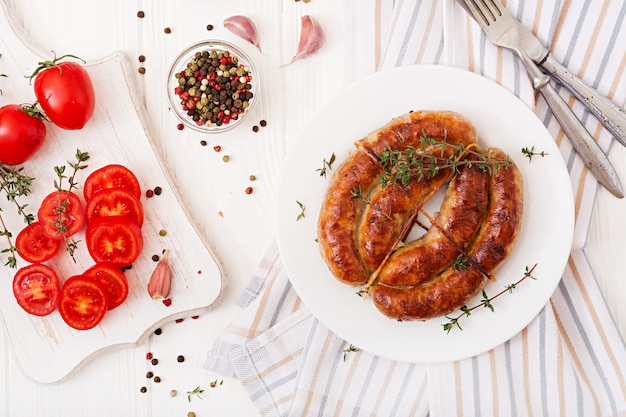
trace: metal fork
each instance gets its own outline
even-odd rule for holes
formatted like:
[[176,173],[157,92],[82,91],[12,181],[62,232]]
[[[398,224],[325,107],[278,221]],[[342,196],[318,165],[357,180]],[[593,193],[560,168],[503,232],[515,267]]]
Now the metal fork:
[[520,58],[530,77],[534,88],[541,93],[565,133],[570,140],[574,148],[590,171],[604,187],[617,197],[622,198],[624,194],[619,178],[608,158],[565,101],[557,92],[550,82],[550,77],[541,71],[523,49],[520,38],[519,23],[507,10],[499,0],[458,0],[479,24],[489,39],[496,45],[512,50]]

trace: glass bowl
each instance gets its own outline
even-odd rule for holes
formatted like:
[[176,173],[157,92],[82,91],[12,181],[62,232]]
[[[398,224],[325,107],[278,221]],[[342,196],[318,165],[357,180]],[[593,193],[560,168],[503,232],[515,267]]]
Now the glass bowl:
[[231,129],[241,124],[251,113],[258,98],[259,75],[253,62],[239,47],[221,40],[205,40],[189,46],[176,57],[171,65],[167,81],[167,95],[170,106],[177,118],[187,127],[204,133],[220,133]]

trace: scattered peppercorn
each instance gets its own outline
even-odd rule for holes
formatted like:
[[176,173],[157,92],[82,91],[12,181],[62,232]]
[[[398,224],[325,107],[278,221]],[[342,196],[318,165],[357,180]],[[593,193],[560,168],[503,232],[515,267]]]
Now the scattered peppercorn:
[[159,362],[157,358],[153,358],[151,361],[152,366],[153,365],[157,365]]
[[144,62],[145,60],[146,59],[144,55],[139,55],[138,60],[140,62]]
[[157,328],[154,332],[155,335],[159,335],[162,334],[162,330],[161,328]]
[[161,382],[161,378],[159,376],[155,376],[154,378],[154,382],[156,383],[160,383]]
[[[201,316],[197,315],[195,315],[191,317],[193,320],[194,318],[194,320],[199,318]],[[198,273],[201,273],[199,270]]]
[[261,120],[259,123],[261,127],[265,127],[267,124],[266,120]]
[[227,162],[231,159],[230,158],[228,155],[224,155],[222,159],[224,163],[225,162]]
[[155,192],[151,189],[150,189],[146,191],[146,194],[145,192],[147,198],[149,198],[153,197],[154,193]]
[[167,27],[165,28],[164,29],[164,33],[169,34],[171,33],[171,28]]
[[143,11],[138,11],[137,13],[137,17],[140,18],[144,18],[145,16],[145,12]]
[[174,390],[174,389],[170,391],[170,396],[172,397],[176,397],[177,395],[177,390]]
[[184,362],[185,359],[183,355],[178,355],[177,360],[180,363]]
[[180,323],[184,321],[184,319],[182,318],[178,318],[180,319],[176,319],[175,322],[176,323]]
[[250,175],[249,178],[250,181],[254,181],[256,180],[256,176],[254,175]]
[[147,391],[147,387],[143,386],[140,388],[140,392],[142,393],[146,393]]
[[146,374],[146,378],[148,379],[152,378],[154,374],[153,373],[152,371],[148,371]]
[[196,417],[196,416],[195,412],[191,411],[187,413],[187,417]]
[[146,70],[145,71],[145,67],[140,67],[139,66],[138,71],[141,74],[145,74]]
[[159,234],[162,238],[163,237],[167,235],[167,231],[163,229],[162,228],[159,232]]
[[205,146],[207,145],[207,141],[205,140],[201,140],[200,142],[201,146]]
[[147,352],[146,355],[146,359],[149,360],[153,358],[153,354],[151,352]]
[[152,260],[155,262],[158,262],[160,258],[159,255],[156,254],[152,256]]
[[249,186],[249,187],[246,188],[245,191],[246,194],[252,194],[253,190],[253,188]]
[[206,27],[206,28],[208,31],[212,31],[214,28],[215,27],[211,24],[208,24]]
[[172,300],[169,298],[167,298],[162,301],[165,306],[168,307],[172,304]]
[[259,127],[256,125],[255,124],[252,128],[252,129],[254,132],[258,132],[259,131]]
[[162,193],[162,188],[159,186],[158,186],[154,188],[154,194],[158,196],[159,195]]
[[184,128],[184,124],[180,123],[178,124],[177,125],[177,129],[179,130],[183,130]]
[[220,152],[221,150],[221,146],[217,145],[213,147],[214,151],[216,152]]

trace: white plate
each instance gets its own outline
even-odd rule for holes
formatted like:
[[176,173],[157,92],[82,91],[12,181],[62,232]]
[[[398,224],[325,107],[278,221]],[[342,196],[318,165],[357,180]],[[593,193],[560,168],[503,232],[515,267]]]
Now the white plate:
[[[476,74],[448,67],[426,65],[402,67],[374,74],[350,85],[315,115],[287,156],[278,199],[277,236],[279,251],[293,286],[306,305],[321,322],[343,339],[363,350],[392,359],[420,363],[451,361],[474,356],[502,344],[523,329],[546,304],[561,278],[569,255],[573,235],[574,215],[573,197],[568,173],[560,153],[548,131],[528,107],[504,88]],[[423,322],[398,322],[381,315],[370,300],[356,295],[357,289],[341,283],[332,276],[321,256],[315,239],[319,210],[329,182],[317,171],[334,152],[337,158],[333,166],[337,167],[354,147],[352,143],[394,118],[411,110],[453,110],[467,117],[476,126],[480,145],[499,147],[510,155],[523,174],[525,199],[523,222],[516,245],[510,257],[497,272],[497,282],[487,284],[485,290],[490,297],[522,277],[527,267],[537,264],[534,274],[536,280],[527,279],[510,294],[505,294],[493,302],[495,313],[481,307],[459,321],[463,331],[456,328],[447,334],[443,329],[445,317]],[[528,159],[520,149],[534,146],[536,151],[547,151],[547,156]],[[305,217],[296,221],[301,210],[297,202],[305,206]],[[467,304],[471,307],[481,302],[478,296]]]

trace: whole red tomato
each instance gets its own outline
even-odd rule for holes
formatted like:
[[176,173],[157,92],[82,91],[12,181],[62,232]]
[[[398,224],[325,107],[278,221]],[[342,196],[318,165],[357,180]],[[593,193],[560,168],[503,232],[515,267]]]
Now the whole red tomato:
[[44,142],[46,135],[46,129],[45,125],[41,119],[43,117],[40,112],[33,106],[25,106],[14,104],[9,104],[0,108],[0,162],[7,165],[16,165],[24,163],[40,149]]
[[92,116],[95,108],[95,94],[91,78],[82,65],[72,62],[56,62],[70,55],[65,55],[50,61],[42,62],[40,66],[30,78],[35,77],[34,88],[35,95],[46,115],[56,125],[64,129],[73,130],[82,129]]

